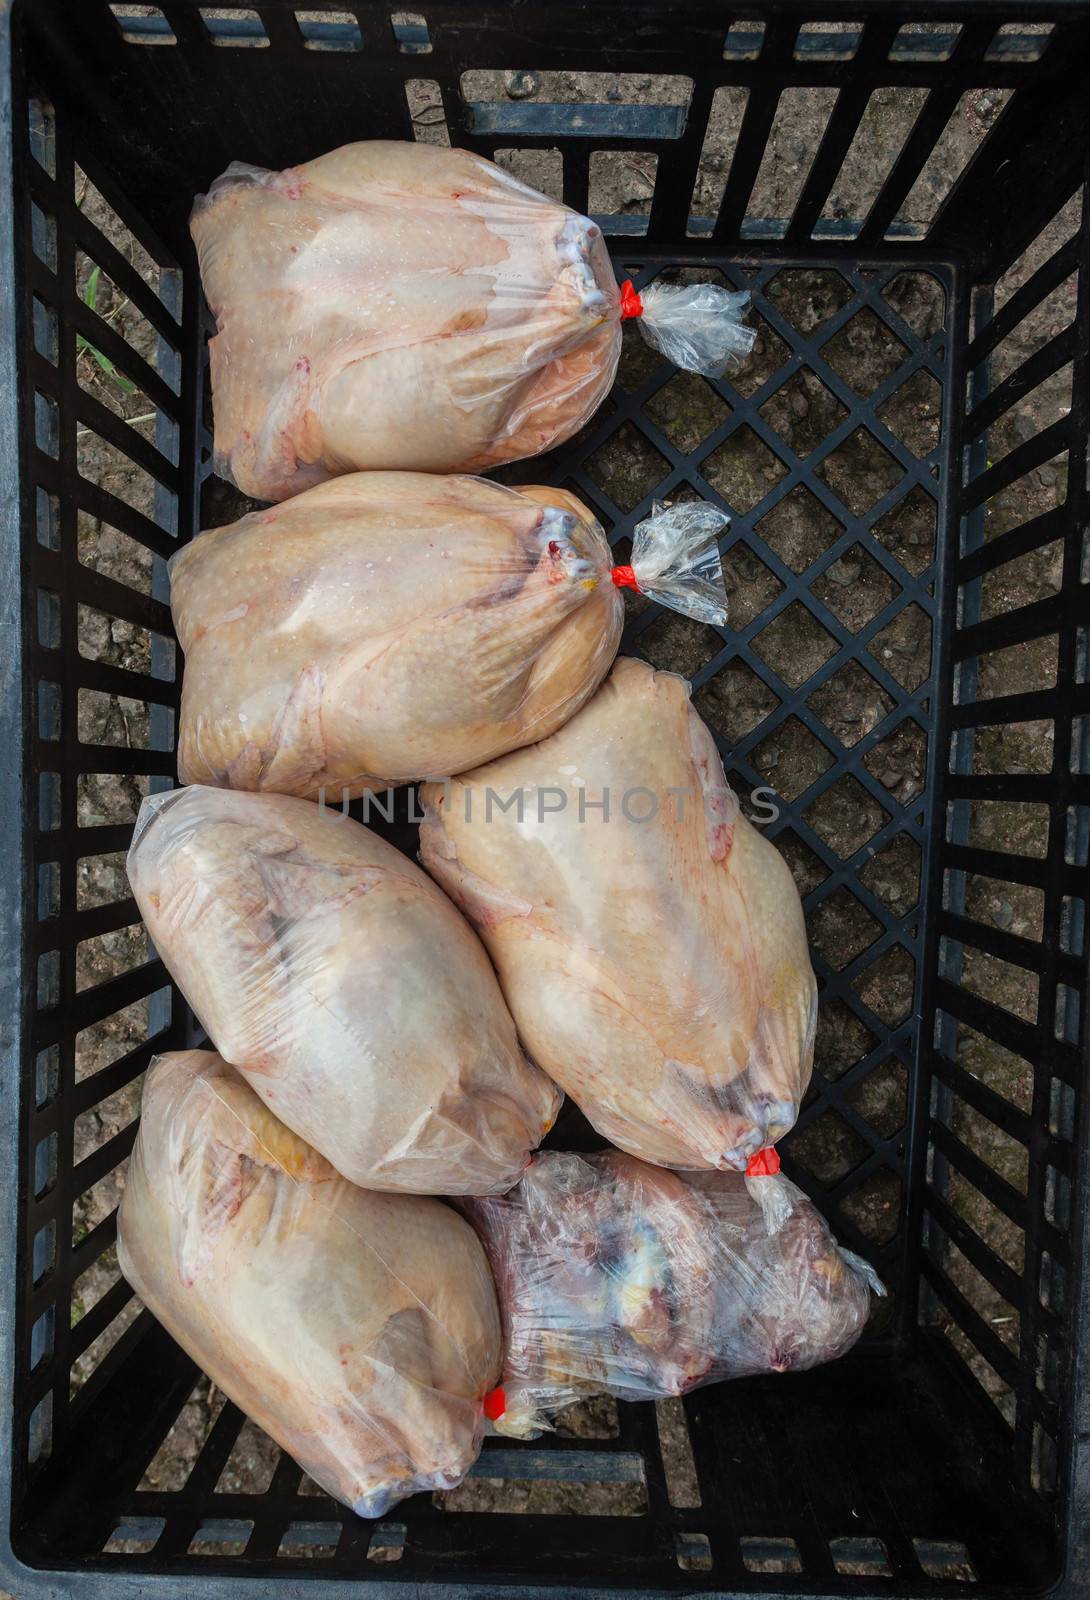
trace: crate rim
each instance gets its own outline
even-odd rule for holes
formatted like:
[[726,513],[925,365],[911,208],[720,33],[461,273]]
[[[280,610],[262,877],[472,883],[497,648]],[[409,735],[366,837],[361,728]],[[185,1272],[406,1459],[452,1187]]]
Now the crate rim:
[[[845,20],[870,17],[888,5],[912,12],[911,21],[954,19],[980,13],[1013,21],[1047,20],[1051,17],[1090,17],[1090,0],[909,0],[791,0],[740,0],[725,6],[717,0],[671,0],[670,18],[701,17],[729,22],[758,21],[771,14],[792,16],[798,14],[806,20]],[[662,16],[662,0],[593,0],[594,11],[611,10],[627,17],[638,11]],[[26,13],[47,0],[5,0],[3,19],[7,27],[12,13]],[[465,0],[427,0],[427,9],[435,11],[464,9]],[[253,11],[252,0],[225,0],[220,9]],[[489,0],[489,6],[516,11],[522,8],[522,0]],[[268,4],[287,10],[306,9],[292,0],[264,0]],[[560,0],[559,9],[573,10],[588,6],[588,0]],[[332,0],[316,0],[314,9],[337,9]]]
[[[20,1081],[25,1025],[21,970],[24,945],[26,867],[20,818],[26,786],[23,738],[25,689],[21,670],[25,647],[21,572],[21,454],[18,433],[15,214],[13,183],[13,92],[10,8],[0,11],[0,165],[6,181],[0,183],[0,256],[7,265],[0,301],[0,637],[11,643],[0,659],[0,743],[7,755],[0,767],[0,844],[8,867],[0,876],[0,920],[5,946],[0,964],[0,1006],[4,1095],[0,1123],[0,1215],[14,1223],[17,1213],[19,1166]],[[0,1370],[9,1413],[13,1399],[18,1230],[13,1226],[0,1229]],[[5,1584],[18,1582],[25,1569],[12,1550],[13,1430],[4,1428],[0,1437],[0,1491],[4,1507],[0,1540],[0,1576]]]

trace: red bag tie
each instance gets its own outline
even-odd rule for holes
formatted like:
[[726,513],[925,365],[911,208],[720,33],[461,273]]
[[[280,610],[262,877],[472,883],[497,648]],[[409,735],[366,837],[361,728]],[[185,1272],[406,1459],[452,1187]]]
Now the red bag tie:
[[749,1158],[746,1169],[745,1177],[768,1176],[775,1175],[780,1172],[781,1164],[778,1152],[774,1146],[770,1146],[759,1151]]
[[611,575],[614,585],[618,587],[627,587],[639,592],[639,588],[632,565],[619,565],[611,568]]
[[621,285],[621,304],[620,315],[622,320],[641,317],[643,313],[643,303],[631,280],[626,279]]
[[496,1387],[485,1396],[483,1402],[483,1408],[486,1418],[491,1421],[495,1421],[502,1417],[506,1410],[506,1398],[504,1388]]

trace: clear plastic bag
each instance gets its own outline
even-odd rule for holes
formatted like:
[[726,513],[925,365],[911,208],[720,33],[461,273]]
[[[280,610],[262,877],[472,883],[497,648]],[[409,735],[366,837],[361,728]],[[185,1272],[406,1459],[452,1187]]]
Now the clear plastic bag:
[[257,498],[277,501],[336,474],[358,469],[475,470],[541,452],[579,429],[611,386],[620,349],[619,296],[605,245],[597,225],[519,183],[503,170],[466,151],[374,140],[353,144],[278,174],[235,164],[196,202],[191,222],[205,292],[219,328],[210,345],[217,470]]
[[718,284],[708,283],[684,286],[655,282],[640,292],[641,312],[638,325],[646,341],[680,368],[717,378],[730,370],[737,370],[751,353],[758,333],[740,320],[751,299],[748,291],[730,292]]
[[179,771],[184,781],[339,800],[343,794],[455,773],[551,734],[589,698],[613,661],[623,625],[622,578],[667,605],[712,622],[725,619],[726,598],[715,535],[728,521],[724,513],[698,502],[655,511],[635,532],[633,568],[615,568],[604,534],[590,511],[565,490],[530,487],[517,491],[480,479],[401,473],[352,474],[199,537],[171,560],[171,601],[175,626],[186,657],[179,736]]
[[478,1454],[483,1432],[482,1399],[500,1374],[500,1325],[495,1293],[484,1253],[466,1222],[435,1199],[368,1193],[339,1178],[326,1161],[276,1120],[235,1072],[213,1053],[194,1051],[158,1056],[146,1074],[139,1130],[118,1217],[118,1256],[122,1271],[141,1299],[213,1381],[332,1495],[363,1517],[380,1517],[397,1501],[420,1490],[451,1488],[462,1479]]
[[730,517],[708,502],[681,502],[668,508],[655,503],[651,517],[638,524],[634,530],[632,567],[638,590],[651,599],[698,620],[722,626],[727,620],[726,594],[718,543],[719,536],[729,525]]
[[708,729],[691,706],[686,680],[623,657],[594,697],[553,737],[440,785],[425,786],[421,852],[426,867],[477,926],[491,954],[524,1044],[533,1059],[574,1099],[602,1136],[632,1154],[667,1167],[745,1170],[751,1158],[793,1125],[811,1072],[818,1007],[800,900],[790,871],[773,844],[740,812]]
[[147,798],[141,807],[127,861],[129,879],[149,935],[222,1057],[237,1067],[273,1112],[350,1180],[372,1189],[444,1194],[497,1191],[514,1183],[557,1113],[560,1095],[544,1075],[525,1060],[489,961],[472,930],[412,860],[346,815],[296,799],[191,787]]
[[763,1179],[779,1189],[783,1223],[773,1234],[739,1174],[702,1173],[679,1176],[614,1151],[585,1156],[540,1152],[517,1187],[503,1196],[462,1203],[486,1247],[499,1295],[505,1337],[501,1389],[485,1401],[497,1432],[519,1437],[536,1435],[564,1406],[602,1391],[629,1401],[677,1396],[699,1385],[744,1375],[800,1370],[840,1357],[856,1342],[869,1316],[869,1290],[885,1293],[870,1266],[838,1248],[821,1216],[802,1192],[782,1176]]
[[[210,344],[217,471],[257,498],[279,501],[334,475],[358,469],[479,470],[547,450],[578,431],[611,388],[620,352],[623,301],[597,224],[522,184],[501,168],[467,151],[374,140],[350,145],[280,173],[234,163],[195,204],[191,221],[204,289],[219,329]],[[702,372],[746,347],[735,297],[712,285],[710,296],[656,285],[646,291],[645,335],[674,358],[694,359]]]

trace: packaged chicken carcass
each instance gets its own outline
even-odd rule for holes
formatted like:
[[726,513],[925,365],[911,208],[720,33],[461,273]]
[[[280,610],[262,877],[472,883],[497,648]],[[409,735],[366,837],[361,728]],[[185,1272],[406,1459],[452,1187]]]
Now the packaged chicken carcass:
[[422,862],[482,932],[527,1051],[574,1100],[603,1137],[633,1155],[670,1168],[739,1170],[792,1126],[810,1076],[816,1025],[816,991],[799,897],[788,867],[772,843],[739,811],[710,732],[690,704],[686,680],[623,657],[594,697],[554,736],[447,782],[423,788]]
[[679,364],[714,374],[750,350],[756,335],[739,321],[749,296],[710,284],[618,289],[599,227],[468,151],[376,140],[353,144],[280,173],[234,163],[196,203],[191,221],[205,293],[218,325],[211,349],[217,470],[258,499],[280,500],[338,473],[358,469],[475,470],[538,453],[569,437],[591,416],[612,384],[620,349],[622,316],[636,316],[649,340]]
[[538,1154],[520,1183],[506,1195],[462,1203],[486,1247],[499,1295],[504,1335],[503,1382],[484,1401],[497,1432],[524,1438],[538,1433],[566,1405],[602,1392],[627,1400],[667,1398],[709,1382],[746,1375],[804,1369],[839,1357],[856,1342],[868,1318],[870,1290],[885,1293],[869,1264],[837,1246],[819,1212],[784,1176],[762,1178],[781,1190],[774,1230],[741,1174],[708,1172],[678,1176],[614,1151],[585,1156],[550,1151]]
[[560,1096],[544,1074],[525,1060],[489,961],[472,929],[424,873],[401,852],[346,815],[297,799],[190,786],[144,800],[126,865],[149,936],[221,1055],[240,1070],[268,1107],[346,1177],[366,1188],[436,1194],[491,1192],[513,1184],[556,1115]]
[[468,1223],[435,1199],[367,1192],[352,1185],[272,1115],[240,1077],[214,1053],[191,1051],[157,1057],[145,1078],[140,1126],[118,1218],[118,1256],[122,1271],[140,1298],[219,1388],[294,1457],[322,1488],[363,1517],[378,1517],[407,1494],[457,1485],[478,1455],[483,1429],[482,1400],[498,1377],[501,1346],[496,1296],[484,1254]]
[[360,473],[341,478],[227,527],[203,533],[172,560],[171,609],[185,655],[178,766],[184,781],[316,797],[327,789],[335,802],[368,789],[458,772],[555,732],[593,692],[615,657],[625,613],[620,587],[630,586],[705,621],[724,622],[727,605],[716,538],[729,519],[702,501],[659,509],[635,530],[631,565],[614,566],[603,531],[589,510],[563,489],[513,489],[480,479],[408,473]]

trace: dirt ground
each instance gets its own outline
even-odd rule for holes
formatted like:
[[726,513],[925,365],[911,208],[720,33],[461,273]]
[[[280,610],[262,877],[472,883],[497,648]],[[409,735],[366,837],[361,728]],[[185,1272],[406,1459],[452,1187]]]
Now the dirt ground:
[[[781,582],[760,555],[771,552],[796,574],[818,559],[841,528],[809,491],[800,488],[746,534],[725,561],[733,629],[746,628],[777,598]],[[832,104],[825,91],[793,91],[781,108],[751,211],[755,219],[785,216],[799,192]],[[827,210],[834,219],[855,215],[860,194],[874,196],[918,106],[910,93],[877,93]],[[472,75],[468,98],[679,102],[678,83],[597,75]],[[984,89],[967,95],[906,205],[904,221],[926,222],[1002,109],[1004,94]],[[812,592],[850,634],[862,631],[895,596],[899,585],[858,542],[812,584]],[[823,743],[794,716],[757,743],[747,760],[759,780],[791,805],[833,760]],[[890,712],[893,698],[862,665],[852,664],[807,699],[829,732],[849,750]],[[767,445],[745,428],[702,463],[707,482],[743,520],[785,470]],[[791,691],[804,685],[836,648],[827,631],[797,602],[756,635],[753,648]],[[803,372],[762,407],[763,420],[801,457],[817,447],[845,413],[842,404],[813,373]],[[698,708],[732,750],[776,707],[777,696],[738,659],[697,691]],[[847,385],[866,398],[903,360],[904,348],[883,321],[864,312],[822,351]],[[860,851],[886,817],[881,805],[854,780],[845,777],[807,811],[807,821],[835,859]],[[861,514],[882,497],[899,475],[888,453],[862,430],[850,436],[819,474],[852,513]],[[637,504],[661,477],[662,455],[646,436],[626,426],[596,452],[588,469],[623,511]],[[646,409],[651,422],[683,451],[696,451],[729,407],[703,379],[679,375]],[[829,1109],[793,1139],[790,1156],[826,1188],[839,1184],[870,1146],[839,1114]],[[846,302],[850,288],[835,272],[783,271],[769,289],[769,303],[798,332],[809,336]],[[846,887],[814,908],[809,931],[822,959],[837,972],[868,946],[879,925]],[[897,804],[906,807],[925,786],[927,731],[908,720],[866,756],[865,769]],[[148,1471],[148,1487],[181,1486],[223,1400],[202,1380]],[[926,572],[936,555],[934,507],[921,490],[881,518],[874,537],[913,579]],[[613,151],[592,163],[591,210],[640,217],[649,212],[654,160]],[[903,831],[860,867],[860,881],[896,917],[909,917],[920,896],[920,851]],[[588,1486],[506,1485],[476,1478],[444,1498],[449,1506],[568,1510],[602,1509]],[[912,692],[930,670],[931,636],[925,612],[907,605],[874,643],[875,660],[904,691]],[[981,615],[1004,613],[1056,591],[1061,557],[1055,547],[1008,564],[982,585]],[[79,562],[148,593],[154,560],[142,546],[89,517],[80,517]],[[1025,724],[981,735],[972,758],[975,771],[1039,772],[1051,766],[1051,724]],[[1058,417],[1070,403],[1069,369],[1023,398],[988,434],[987,459],[996,461]],[[963,887],[968,914],[1030,938],[1041,931],[1041,896],[1031,889],[974,878]],[[150,742],[145,703],[82,691],[79,736],[91,743],[139,748]],[[906,1069],[892,1055],[850,1091],[852,1110],[884,1140],[895,1137],[906,1117]],[[692,675],[720,645],[713,629],[667,614],[642,635],[640,647],[655,665]],[[939,440],[941,391],[932,378],[919,378],[895,392],[881,420],[918,456]],[[1065,466],[1048,464],[987,503],[981,534],[990,539],[1062,499]],[[873,1034],[841,1001],[823,1008],[816,1063],[820,1081],[837,1082],[872,1048]],[[720,90],[702,160],[695,210],[713,216],[726,179],[741,113],[738,93]],[[144,630],[84,608],[80,621],[82,654],[118,667],[149,671],[152,639]],[[1032,1067],[963,1027],[956,1048],[964,1066],[1022,1109],[1029,1109]],[[980,664],[980,691],[994,696],[1055,681],[1054,649],[1048,642],[997,652]],[[81,473],[150,515],[152,480],[88,430],[80,430]],[[120,334],[154,365],[157,345],[149,324],[91,262],[77,258],[77,286]],[[994,358],[994,380],[1004,377],[1072,319],[1075,289],[1069,280],[1015,330]],[[1047,819],[1012,804],[980,804],[971,817],[972,840],[1001,850],[1041,851]],[[912,1006],[912,961],[897,950],[867,970],[855,990],[880,1023],[896,1027]],[[896,1175],[885,1169],[842,1200],[842,1211],[863,1238],[880,1245],[896,1231],[900,1196]],[[1037,998],[1033,975],[967,951],[961,973],[967,986],[1021,1016],[1035,1018]],[[80,383],[146,438],[154,438],[156,409],[84,347],[76,357]],[[76,1051],[79,1077],[97,1073],[146,1034],[144,1001],[85,1031]],[[145,931],[138,925],[88,941],[78,952],[78,984],[89,987],[145,959]],[[78,814],[82,825],[132,820],[147,780],[99,775],[81,780]],[[1026,1188],[1026,1152],[990,1123],[959,1106],[952,1127],[1016,1188]],[[886,303],[921,337],[942,327],[943,295],[933,277],[905,272],[889,287]],[[1020,1235],[966,1180],[956,1179],[950,1202],[1016,1271],[1021,1269]],[[138,1112],[139,1080],[79,1119],[74,1136],[77,1162],[130,1123]],[[258,1430],[246,1425],[219,1487],[256,1491],[268,1483],[278,1452]],[[1018,1349],[1018,1317],[951,1247],[950,1274],[1010,1347]],[[102,905],[127,895],[121,856],[83,858],[79,871],[80,905]],[[76,189],[85,213],[155,285],[157,270],[81,174]],[[787,348],[769,323],[761,320],[755,356],[733,381],[739,395],[750,395],[779,367]],[[77,1242],[115,1207],[125,1179],[120,1167],[80,1198],[72,1218]],[[1078,223],[1073,211],[1058,219],[996,291],[1001,304]],[[554,152],[523,152],[498,156],[521,179],[556,194],[560,164]],[[790,829],[779,840],[804,895],[820,886],[828,868]],[[71,1319],[77,1323],[117,1279],[112,1250],[77,1284]],[[423,78],[409,93],[420,137],[440,140],[435,89]],[[616,1426],[610,1403],[579,1408],[564,1424],[582,1437],[606,1437]],[[648,353],[630,324],[618,382],[629,389],[650,370]],[[1004,1410],[1009,1407],[1001,1382],[952,1325],[947,1333]],[[77,1388],[136,1311],[135,1302],[76,1365]],[[675,1410],[659,1411],[664,1449],[680,1456],[687,1447]],[[613,1510],[639,1511],[641,1486],[625,1484]]]

